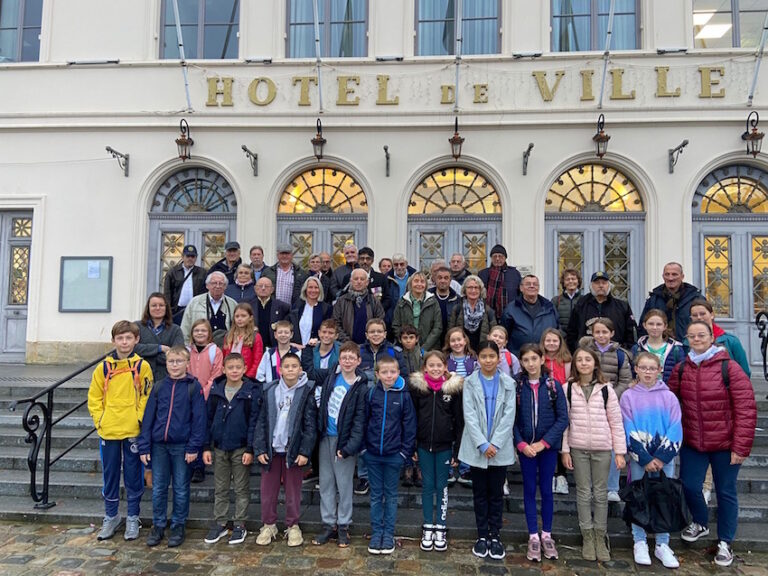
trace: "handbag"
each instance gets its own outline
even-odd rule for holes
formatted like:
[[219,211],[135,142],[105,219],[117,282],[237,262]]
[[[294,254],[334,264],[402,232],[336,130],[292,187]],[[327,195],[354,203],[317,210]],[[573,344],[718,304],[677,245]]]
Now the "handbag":
[[635,524],[643,528],[646,532],[655,534],[662,533],[679,532],[689,524],[691,520],[690,514],[684,496],[682,484],[679,479],[669,478],[662,470],[652,476],[646,471],[642,478],[631,482],[620,491],[620,497],[625,503],[623,517],[626,522]]

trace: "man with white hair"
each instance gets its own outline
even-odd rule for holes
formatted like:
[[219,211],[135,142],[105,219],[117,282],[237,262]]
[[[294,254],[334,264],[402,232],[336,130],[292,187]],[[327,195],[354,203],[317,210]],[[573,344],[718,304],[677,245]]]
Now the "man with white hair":
[[340,295],[334,306],[333,313],[333,318],[336,322],[338,327],[338,339],[341,343],[351,339],[358,344],[363,344],[366,340],[366,323],[373,318],[383,319],[385,314],[384,310],[378,299],[371,294],[368,288],[369,279],[367,273],[360,267],[351,272],[347,290]]
[[228,284],[227,276],[223,272],[215,271],[208,274],[205,284],[207,292],[192,298],[185,309],[180,327],[186,343],[190,344],[190,334],[193,323],[200,319],[206,319],[210,322],[213,332],[214,340],[220,347],[226,333],[231,326],[234,310],[237,305],[236,301],[224,293]]
[[460,285],[462,285],[467,276],[471,275],[471,273],[466,267],[466,261],[464,255],[460,253],[455,253],[451,255],[449,263],[452,280],[456,281]]
[[626,349],[630,350],[636,341],[636,323],[630,306],[627,301],[612,296],[611,291],[613,286],[605,272],[599,271],[592,274],[590,292],[581,297],[574,306],[569,321],[567,332],[567,342],[571,352],[576,349],[580,338],[591,333],[591,326],[593,319],[600,317],[609,318],[614,324],[614,335],[613,339]]
[[345,245],[343,249],[343,254],[345,258],[345,264],[341,265],[334,269],[331,278],[331,287],[330,291],[332,300],[336,300],[346,285],[349,276],[352,270],[358,267],[358,249],[355,245],[350,243]]

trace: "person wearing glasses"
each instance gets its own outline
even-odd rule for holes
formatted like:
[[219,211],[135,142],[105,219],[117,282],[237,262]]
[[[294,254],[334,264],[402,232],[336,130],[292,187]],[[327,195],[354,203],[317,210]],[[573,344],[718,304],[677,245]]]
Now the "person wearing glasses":
[[224,338],[231,325],[233,312],[238,302],[224,294],[229,282],[225,274],[221,272],[211,272],[206,279],[206,286],[207,292],[194,297],[185,309],[181,324],[181,328],[186,344],[190,343],[191,328],[195,321],[201,319],[207,319],[211,324],[213,331],[213,340],[220,348]]

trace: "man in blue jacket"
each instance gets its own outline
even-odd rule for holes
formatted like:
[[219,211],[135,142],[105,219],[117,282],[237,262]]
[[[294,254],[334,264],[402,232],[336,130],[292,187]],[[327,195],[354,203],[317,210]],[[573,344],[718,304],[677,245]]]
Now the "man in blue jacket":
[[197,459],[206,435],[206,415],[204,394],[200,383],[188,373],[189,353],[184,347],[174,346],[166,354],[168,375],[153,387],[147,402],[138,443],[140,459],[145,466],[152,462],[153,476],[153,528],[147,540],[147,546],[155,546],[161,542],[167,522],[168,487],[172,477],[173,495],[173,506],[168,547],[179,547],[185,539],[185,523],[189,513],[190,491],[190,469],[188,464]]
[[691,321],[691,304],[695,299],[703,298],[699,288],[685,282],[682,265],[676,262],[668,262],[663,269],[663,284],[657,286],[650,292],[643,309],[637,330],[639,336],[647,335],[642,325],[647,312],[652,309],[658,309],[666,313],[670,333],[674,335],[675,339],[681,342],[686,338],[687,328]]
[[508,350],[518,357],[520,348],[524,343],[539,343],[544,330],[548,328],[559,329],[559,316],[552,302],[539,295],[539,279],[533,275],[526,275],[521,282],[521,294],[507,305],[502,318],[502,322],[509,334]]

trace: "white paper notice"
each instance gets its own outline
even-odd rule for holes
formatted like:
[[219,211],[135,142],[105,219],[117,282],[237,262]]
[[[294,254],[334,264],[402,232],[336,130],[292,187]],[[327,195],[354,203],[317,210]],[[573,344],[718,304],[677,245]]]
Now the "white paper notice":
[[100,278],[100,261],[88,261],[87,268],[87,278],[92,279],[96,279]]

